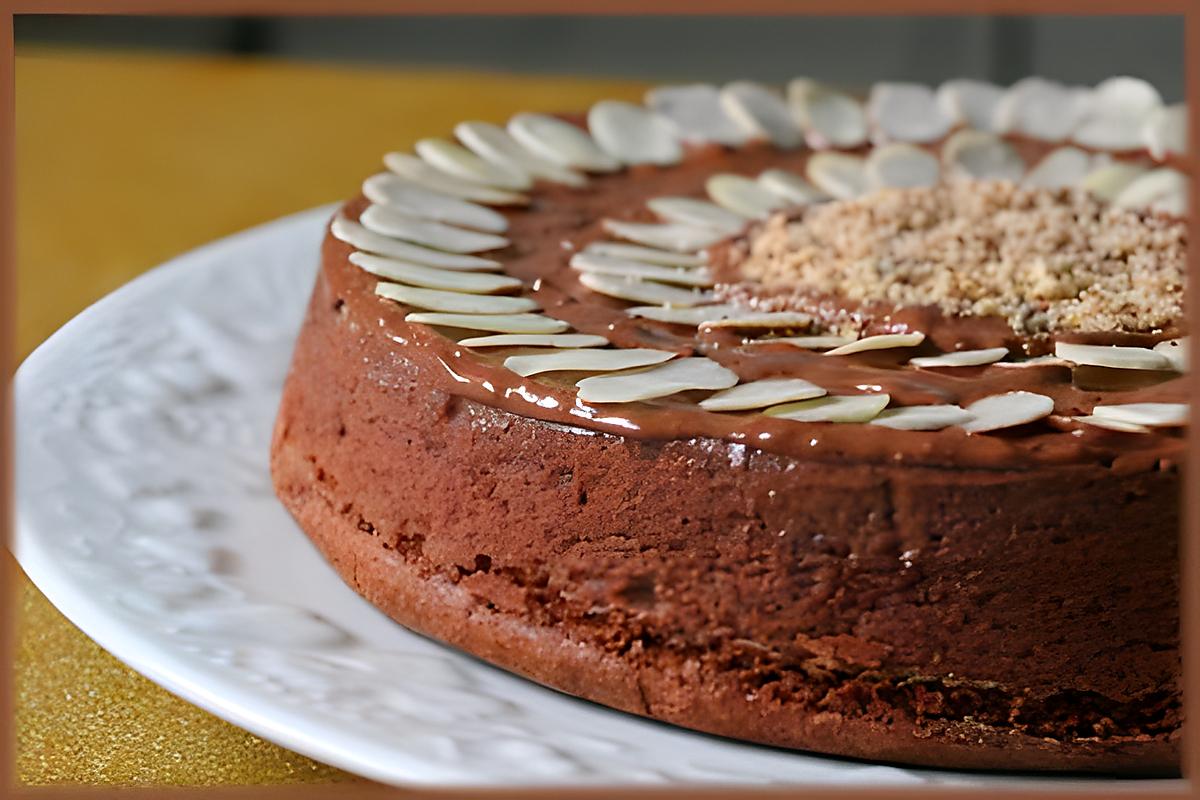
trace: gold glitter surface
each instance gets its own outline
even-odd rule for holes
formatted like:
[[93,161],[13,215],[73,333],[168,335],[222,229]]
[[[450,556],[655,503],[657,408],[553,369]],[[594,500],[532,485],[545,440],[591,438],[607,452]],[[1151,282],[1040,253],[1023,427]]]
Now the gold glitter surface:
[[[638,99],[645,86],[624,82],[445,71],[348,68],[265,61],[20,47],[16,65],[17,112],[18,350],[24,355],[89,303],[172,255],[229,233],[353,193],[362,177],[379,168],[380,155],[429,135],[445,135],[462,118],[502,121],[515,112],[581,109],[604,97]],[[214,785],[343,781],[352,777],[265,742],[177,698],[123,666],[75,628],[20,574],[15,686],[17,777],[28,784]],[[77,132],[88,131],[83,147]]]
[[357,780],[348,774],[280,748],[219,719],[166,692],[123,665],[70,624],[23,575],[20,581],[15,677],[17,774],[22,783],[150,784],[159,785],[268,784]]

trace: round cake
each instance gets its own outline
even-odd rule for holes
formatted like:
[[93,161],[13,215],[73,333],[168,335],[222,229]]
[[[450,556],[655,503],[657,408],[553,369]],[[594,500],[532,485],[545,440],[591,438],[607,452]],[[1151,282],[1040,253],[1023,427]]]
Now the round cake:
[[332,220],[276,423],[270,464],[279,497],[347,584],[400,623],[544,685],[615,708],[713,734],[828,754],[942,767],[1170,774],[1178,770],[1181,721],[1177,551],[1187,403],[1184,111],[1135,78],[1114,78],[1087,90],[1031,78],[1007,88],[958,79],[938,87],[877,83],[865,99],[801,78],[780,91],[754,83],[669,86],[648,91],[644,105],[601,101],[583,117],[519,113],[504,126],[466,121],[449,138],[418,141],[415,155],[394,152]]

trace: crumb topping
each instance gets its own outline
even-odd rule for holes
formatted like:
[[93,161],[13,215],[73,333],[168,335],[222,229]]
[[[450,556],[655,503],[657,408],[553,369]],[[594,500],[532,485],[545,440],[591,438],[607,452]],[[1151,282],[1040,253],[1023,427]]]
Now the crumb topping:
[[[935,305],[947,314],[1003,316],[1017,333],[1029,335],[1059,332],[1145,332],[1167,328],[1184,320],[1183,300],[1186,277],[1186,226],[1182,220],[1114,208],[1080,189],[1047,190],[1019,187],[1009,182],[956,180],[926,188],[882,190],[858,199],[811,206],[798,221],[777,214],[750,237],[747,256],[739,264],[740,275],[769,289],[837,295],[855,302],[882,301],[900,306]],[[746,293],[745,284],[727,288],[729,295]]]

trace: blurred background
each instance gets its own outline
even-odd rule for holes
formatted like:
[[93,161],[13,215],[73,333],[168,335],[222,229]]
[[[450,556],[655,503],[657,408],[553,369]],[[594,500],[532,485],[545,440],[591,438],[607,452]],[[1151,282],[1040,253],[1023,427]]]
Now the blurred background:
[[[601,98],[639,99],[652,82],[749,78],[778,83],[803,74],[862,92],[876,79],[938,82],[959,75],[1007,83],[1034,73],[1074,84],[1093,84],[1115,74],[1132,74],[1154,82],[1169,103],[1183,97],[1183,23],[1179,17],[605,17],[175,18],[17,15],[16,36],[18,351],[23,357],[80,310],[136,276],[179,253],[244,228],[353,195],[388,150],[407,149],[421,136],[444,136],[466,117],[501,122],[517,111],[580,111]],[[346,780],[346,774],[276,747],[183,702],[121,664],[68,623],[27,580],[21,582],[15,683],[17,776],[26,784],[202,785]]]
[[1169,102],[1183,98],[1183,21],[1174,16],[1108,17],[686,17],[492,17],[478,16],[286,19],[41,16],[17,16],[15,30],[17,42],[226,53],[362,63],[477,67],[507,71],[669,80],[746,78],[779,81],[802,74],[852,87],[883,78],[937,83],[949,76],[975,77],[1008,83],[1031,73],[1089,85],[1114,74],[1132,74],[1154,82]]

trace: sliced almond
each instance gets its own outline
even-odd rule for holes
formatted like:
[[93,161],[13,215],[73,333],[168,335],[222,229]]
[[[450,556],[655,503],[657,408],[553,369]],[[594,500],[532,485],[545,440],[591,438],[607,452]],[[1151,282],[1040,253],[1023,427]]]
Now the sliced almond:
[[726,235],[711,229],[676,223],[639,223],[607,219],[602,221],[603,228],[611,234],[635,243],[657,248],[693,253],[704,249],[724,239]]
[[656,281],[663,283],[702,287],[709,287],[713,285],[711,273],[705,268],[682,268],[643,263],[585,252],[578,252],[570,259],[569,264],[573,269],[583,272]]
[[638,303],[678,307],[688,307],[711,302],[712,294],[708,292],[698,292],[658,283],[595,273],[583,273],[579,275],[579,282],[593,291],[607,296]]
[[749,344],[785,344],[803,349],[814,350],[825,350],[840,347],[857,341],[856,337],[828,335],[813,335],[809,336],[781,337],[754,340]]
[[1019,133],[1034,138],[1049,141],[1060,141],[1066,139],[1076,127],[1086,111],[1088,92],[1076,90],[1059,83],[1036,77],[1028,77],[1011,85],[996,106],[993,130],[998,133]]
[[495,235],[456,227],[437,222],[412,218],[381,205],[371,205],[361,214],[360,221],[363,226],[372,231],[416,244],[454,253],[467,254],[501,249],[510,243],[506,238]]
[[668,351],[632,348],[628,349],[573,349],[543,354],[511,356],[504,360],[504,367],[525,377],[548,372],[569,371],[610,372],[660,364],[674,357],[676,353]]
[[1161,94],[1153,85],[1142,79],[1129,76],[1114,76],[1104,80],[1094,88],[1091,99],[1090,108],[1093,114],[1103,117],[1142,116],[1163,105]]
[[513,291],[522,287],[522,281],[511,276],[440,269],[359,252],[350,254],[349,261],[367,272],[380,277],[414,286],[473,294],[488,294]]
[[922,343],[926,335],[920,331],[900,334],[884,334],[868,336],[838,347],[825,353],[826,356],[840,356],[869,351],[897,348],[913,347]]
[[768,378],[737,385],[714,394],[699,403],[702,408],[712,411],[736,411],[763,408],[774,405],[821,397],[826,394],[826,390],[808,381],[798,378]]
[[666,118],[641,106],[622,101],[606,100],[593,105],[588,114],[588,128],[596,142],[604,151],[625,164],[652,164],[662,166],[677,164],[682,158],[683,152],[680,140],[675,128]]
[[703,228],[708,228],[727,236],[735,235],[746,227],[746,217],[708,201],[687,197],[667,196],[647,200],[647,207],[665,221]]
[[1132,423],[1118,419],[1092,415],[1081,415],[1070,418],[1075,421],[1092,426],[1121,432],[1140,433],[1149,433],[1150,429],[1142,425]]
[[1074,131],[1071,138],[1075,142],[1083,146],[1099,150],[1121,151],[1139,149],[1142,142],[1141,131],[1145,118],[1110,118],[1098,117],[1085,119]]
[[1180,373],[1189,372],[1189,359],[1190,337],[1185,337],[1177,339],[1162,341],[1155,345],[1152,349],[1156,352],[1166,357],[1170,361],[1172,369]]
[[686,253],[619,242],[595,241],[584,247],[583,252],[659,265],[685,267],[696,267],[707,266],[708,260],[705,253]]
[[1141,209],[1152,209],[1165,201],[1172,203],[1172,207],[1178,207],[1181,203],[1186,208],[1186,200],[1189,189],[1187,176],[1173,168],[1159,168],[1147,172],[1130,182],[1113,200],[1113,205],[1120,208]]
[[384,160],[385,165],[391,172],[429,189],[456,197],[489,205],[527,205],[530,199],[524,195],[461,179],[434,167],[412,154],[393,152],[385,155]]
[[473,294],[413,287],[400,284],[380,282],[375,289],[376,295],[416,308],[439,312],[470,314],[514,314],[537,310],[538,304],[531,298]]
[[803,206],[828,200],[829,196],[819,190],[799,175],[780,169],[770,169],[761,173],[757,179],[761,186],[777,196],[787,204],[794,206]]
[[1178,427],[1188,425],[1189,407],[1187,403],[1168,403],[1144,402],[1140,403],[1120,404],[1095,406],[1092,412],[1094,416],[1117,420],[1127,423],[1149,427]]
[[485,160],[459,144],[445,139],[433,137],[420,140],[413,146],[417,154],[430,165],[460,179],[509,190],[526,190],[532,186],[532,179],[528,173],[512,162],[501,164]]
[[514,139],[536,155],[563,166],[594,172],[612,172],[621,168],[621,162],[603,151],[586,131],[564,120],[544,114],[522,113],[516,115],[509,121],[507,129]]
[[1146,168],[1137,165],[1124,162],[1114,162],[1094,169],[1085,176],[1080,183],[1080,187],[1107,202],[1112,202],[1132,182],[1147,172]]
[[898,142],[875,148],[865,160],[864,168],[868,184],[874,188],[907,188],[932,186],[937,183],[940,175],[940,166],[937,157],[922,148],[906,143]]
[[1053,355],[1044,355],[1042,356],[1033,357],[1012,361],[1006,361],[996,362],[995,366],[1003,368],[1032,368],[1049,366],[1064,367],[1071,367],[1071,362]]
[[1148,348],[1081,344],[1056,342],[1054,355],[1078,365],[1086,365],[1122,369],[1149,370],[1172,370],[1172,361],[1165,355]]
[[519,334],[553,334],[563,332],[571,328],[566,322],[541,315],[528,313],[499,315],[442,313],[438,312],[413,312],[404,317],[407,322],[445,327]]
[[983,349],[950,352],[935,356],[910,358],[909,365],[922,368],[960,367],[986,365],[999,361],[1006,357],[1009,352],[1007,348],[999,347]]
[[941,139],[950,129],[952,121],[942,110],[932,89],[922,84],[910,83],[881,82],[874,85],[870,92],[866,108],[867,117],[873,124],[882,141],[926,143]]
[[591,334],[499,334],[461,339],[458,344],[469,348],[514,347],[588,348],[605,346],[610,343],[605,337]]
[[712,175],[708,178],[705,185],[707,193],[714,203],[743,218],[764,220],[772,213],[785,207],[786,203],[777,195],[770,192],[754,180],[741,175],[724,173]]
[[868,132],[865,110],[860,102],[851,96],[807,79],[795,79],[788,84],[787,98],[790,108],[811,147],[815,149],[858,147],[866,141]]
[[802,422],[864,423],[874,418],[890,403],[890,396],[886,394],[828,396],[776,406],[766,409],[763,413],[770,416]]
[[614,375],[595,376],[583,379],[577,383],[579,401],[602,403],[630,402],[653,399],[691,390],[716,390],[725,389],[736,384],[738,380],[736,373],[707,358],[694,357],[673,360],[661,365],[637,372]]
[[[507,228],[507,220],[498,214],[499,223],[470,213],[459,213],[446,204],[434,202],[412,202],[415,213],[397,205],[372,203],[360,214],[360,221],[363,226],[378,233],[404,239],[410,232],[409,222],[414,219],[420,222],[432,222],[441,225],[447,225],[455,230],[461,230],[463,226],[481,231]],[[446,197],[450,202],[472,207],[488,214],[495,214],[491,209]],[[501,236],[486,240],[488,244],[505,241]]]
[[644,306],[632,307],[626,310],[627,315],[668,323],[695,326],[708,322],[719,320],[745,311],[745,309],[729,305],[699,305],[691,307],[683,308],[678,307]]
[[575,187],[586,186],[587,180],[582,174],[535,154],[523,146],[504,129],[491,123],[475,121],[461,122],[455,128],[455,135],[463,144],[482,159],[503,168],[513,168],[523,171],[532,177]]
[[1136,149],[1142,145],[1141,131],[1145,120],[1152,111],[1162,107],[1162,98],[1158,91],[1146,81],[1126,76],[1117,76],[1101,82],[1092,92],[1083,118],[1071,137],[1077,142],[1092,149],[1125,150]]
[[669,120],[683,141],[698,143],[713,142],[734,147],[744,144],[747,138],[747,133],[729,117],[721,103],[719,90],[714,86],[707,84],[682,85],[654,87],[647,92],[645,98],[646,105]]
[[1188,192],[1182,188],[1176,191],[1165,194],[1153,202],[1149,207],[1151,211],[1181,218],[1186,216],[1188,212],[1189,198]]
[[721,91],[721,102],[725,111],[749,136],[765,140],[780,148],[789,149],[801,145],[803,136],[782,96],[766,86],[748,81],[738,81],[726,85]]
[[813,317],[807,314],[796,312],[743,312],[722,319],[706,321],[700,327],[705,328],[755,328],[768,329],[791,328],[809,328],[813,323]]
[[968,79],[954,79],[941,83],[936,92],[936,99],[944,114],[954,121],[980,132],[991,132],[993,128],[996,108],[1004,94],[1003,88],[991,83]]
[[1025,163],[1012,145],[998,136],[983,131],[964,129],[949,136],[942,147],[942,159],[947,171],[980,180],[1004,180],[1016,182],[1025,174]]
[[960,426],[969,433],[979,433],[1026,424],[1045,417],[1053,412],[1054,405],[1052,399],[1044,395],[1022,391],[1016,391],[983,398],[967,406],[965,410],[974,417]]
[[870,188],[864,167],[864,159],[857,156],[835,152],[819,152],[810,157],[806,167],[806,175],[813,185],[831,197],[843,200],[853,199],[867,192]]
[[973,420],[972,414],[957,406],[950,404],[908,406],[882,410],[869,424],[900,430],[925,431],[932,431],[963,424]]
[[1095,166],[1093,158],[1089,153],[1074,147],[1061,147],[1051,152],[1029,170],[1022,180],[1023,185],[1037,188],[1054,189],[1066,188],[1080,184]]
[[471,255],[449,253],[420,246],[371,231],[339,214],[331,223],[331,232],[335,238],[368,253],[391,257],[418,264],[452,270],[471,271],[497,271],[501,266],[498,261]]
[[1166,158],[1169,154],[1182,155],[1186,154],[1188,147],[1188,119],[1186,106],[1182,103],[1156,109],[1147,115],[1140,131],[1141,141],[1154,159],[1160,161]]
[[363,194],[373,203],[405,216],[441,222],[493,233],[502,233],[508,229],[508,221],[503,215],[485,206],[431,190],[391,173],[380,173],[366,179],[362,185]]

